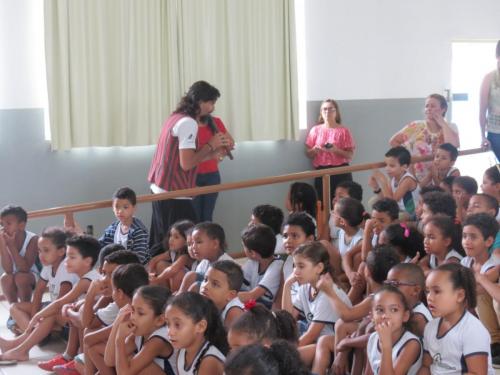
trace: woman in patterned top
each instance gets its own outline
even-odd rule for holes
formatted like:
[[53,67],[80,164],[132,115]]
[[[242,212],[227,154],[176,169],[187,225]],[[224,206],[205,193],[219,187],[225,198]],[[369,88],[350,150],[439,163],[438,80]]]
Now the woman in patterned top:
[[[398,132],[392,136],[389,142],[392,147],[403,146],[407,148],[413,156],[425,156],[433,154],[442,143],[449,143],[458,148],[459,146],[459,137],[457,125],[446,121],[445,116],[448,106],[446,99],[441,94],[431,94],[426,98],[425,105],[425,119],[411,122]],[[419,181],[428,174],[432,165],[432,161],[429,162],[413,164],[414,168],[414,174]]]

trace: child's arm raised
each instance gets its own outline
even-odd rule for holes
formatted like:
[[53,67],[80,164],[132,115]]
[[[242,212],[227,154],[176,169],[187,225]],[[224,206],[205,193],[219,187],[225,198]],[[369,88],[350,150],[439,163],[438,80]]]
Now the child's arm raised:
[[373,249],[372,242],[374,234],[375,220],[373,219],[368,219],[365,224],[361,248],[361,259],[364,263],[364,260],[365,262],[369,252]]
[[393,364],[392,356],[393,344],[391,334],[392,336],[392,323],[386,321],[376,325],[376,330],[378,334],[381,353],[380,374],[395,375],[406,375],[413,364],[414,364],[420,354],[421,348],[420,342],[416,339],[408,341],[403,347],[399,353],[394,363]]
[[329,298],[334,308],[337,312],[339,316],[343,321],[348,322],[358,320],[368,315],[370,311],[372,302],[372,298],[368,297],[358,304],[352,307],[350,307],[343,302],[337,295],[333,287],[333,280],[329,274],[322,275],[318,284],[317,285],[318,290],[322,290]]
[[116,361],[116,373],[122,375],[134,375],[138,374],[152,364],[155,357],[168,357],[172,354],[173,348],[159,337],[153,337],[149,339],[138,353],[132,356],[133,353],[136,348],[134,332],[134,325],[129,321],[120,323],[116,337],[115,345]]
[[0,231],[0,263],[5,273],[12,273],[13,271],[13,264],[9,249],[7,248],[8,237],[6,233],[2,231]]
[[113,323],[109,337],[107,341],[104,356],[104,361],[106,366],[111,367],[116,367],[116,355],[115,348],[116,337],[119,327],[122,322],[129,321],[130,315],[132,311],[131,305],[127,305],[121,308],[119,313],[117,317]]
[[282,302],[282,309],[288,311],[296,320],[298,317],[299,313],[298,311],[293,305],[291,297],[291,287],[294,282],[296,282],[296,278],[293,273],[288,277],[288,278],[283,285]]
[[95,311],[94,309],[96,296],[103,293],[107,287],[101,279],[92,281],[85,297],[84,305],[83,305],[81,317],[82,324],[85,328],[89,327],[95,318]]

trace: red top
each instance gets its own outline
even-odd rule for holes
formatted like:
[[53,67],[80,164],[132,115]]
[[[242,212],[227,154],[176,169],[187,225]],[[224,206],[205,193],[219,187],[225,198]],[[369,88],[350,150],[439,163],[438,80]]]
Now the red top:
[[[335,128],[328,128],[323,124],[318,124],[311,129],[306,140],[306,145],[311,148],[315,146],[315,145],[322,146],[327,143],[330,143],[343,150],[355,150],[355,142],[348,128],[341,125]],[[350,162],[350,159],[338,155],[327,151],[320,151],[313,160],[313,165],[315,168],[321,166],[337,166]]]
[[[197,142],[197,146],[199,150],[211,139],[213,135],[210,129],[207,125],[203,125],[198,127]],[[197,173],[203,174],[204,173],[210,173],[218,171],[218,162],[215,158],[201,162],[198,166]],[[214,121],[217,127],[221,133],[226,133],[227,131],[221,119],[213,116]]]

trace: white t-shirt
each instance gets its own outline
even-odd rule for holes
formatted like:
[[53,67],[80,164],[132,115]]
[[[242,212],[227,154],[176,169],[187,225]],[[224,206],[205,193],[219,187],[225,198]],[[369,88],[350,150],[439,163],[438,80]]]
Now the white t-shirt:
[[279,288],[281,280],[281,274],[284,262],[282,260],[276,259],[272,261],[264,272],[259,272],[259,262],[254,260],[248,259],[242,267],[244,278],[242,289],[244,291],[250,291],[259,286],[266,290],[265,294],[258,300],[268,307],[271,307]]
[[[207,259],[202,259],[198,264],[196,268],[196,273],[200,274],[205,275],[208,270],[208,269],[213,262],[211,262]],[[234,260],[230,255],[225,252],[217,259],[217,261],[224,260],[229,260],[234,261]]]
[[351,240],[348,244],[346,241],[345,235],[346,237],[345,231],[341,229],[339,232],[338,241],[338,249],[340,253],[341,256],[343,256],[360,242],[363,238],[363,229],[359,228],[357,232],[352,236]]
[[196,122],[193,118],[185,116],[181,119],[173,126],[172,130],[172,134],[178,138],[179,144],[179,149],[196,149],[196,139],[198,130],[198,126]]
[[441,318],[437,318],[429,322],[426,326],[424,332],[423,347],[425,352],[429,354],[432,359],[430,371],[433,375],[452,374],[461,374],[467,372],[465,365],[465,358],[470,355],[484,354],[488,356],[488,375],[495,375],[492,365],[490,351],[490,336],[487,330],[479,320],[466,310],[462,317],[450,330],[440,337],[438,335],[438,330],[441,322]]
[[[155,357],[153,361],[163,370],[165,374],[176,374],[176,351],[174,350],[169,357]],[[141,351],[146,341],[148,341],[153,338],[156,337],[169,344],[168,337],[168,330],[166,326],[163,326],[153,332],[146,340],[141,336],[136,336],[135,340],[137,352]]]
[[[483,274],[485,273],[492,268],[500,264],[500,259],[498,259],[494,257],[490,257],[481,267],[480,269],[480,273]],[[463,266],[471,269],[474,263],[474,259],[472,257],[466,256],[460,262]]]
[[53,266],[44,266],[41,271],[40,278],[46,282],[49,290],[50,297],[50,301],[56,300],[59,296],[60,291],[60,287],[63,282],[69,282],[73,287],[79,280],[79,276],[74,273],[68,273],[65,266],[63,260],[57,268],[54,276],[53,273]]
[[286,254],[286,252],[284,248],[283,240],[283,236],[281,234],[277,234],[276,237],[276,244],[274,253],[277,254]]
[[200,349],[196,355],[189,368],[186,368],[185,358],[186,354],[186,349],[181,349],[178,354],[177,359],[177,373],[180,375],[195,375],[199,369],[195,369],[195,366],[198,362],[198,358],[201,356],[203,358],[210,356],[214,357],[222,363],[226,362],[225,361],[225,357],[215,346],[211,344],[207,341]]
[[97,310],[96,312],[96,316],[101,323],[105,326],[110,326],[115,320],[120,310],[118,306],[115,302],[111,302],[106,306]]
[[[393,344],[392,353],[392,361],[393,367],[400,353],[406,344],[412,341],[417,342],[420,347],[420,353],[418,357],[408,370],[407,375],[416,375],[422,364],[422,348],[420,340],[418,337],[406,330],[396,343]],[[369,362],[374,375],[384,375],[380,373],[381,355],[379,347],[379,337],[377,332],[373,332],[368,339],[367,352]]]
[[426,320],[428,322],[432,320],[434,320],[433,319],[432,315],[427,307],[421,302],[420,302],[416,305],[415,305],[412,311],[413,314],[419,314],[423,316]]
[[[332,303],[327,295],[321,291],[313,298],[311,296],[311,284],[304,284],[299,286],[296,299],[292,301],[295,308],[304,315],[304,316],[309,326],[313,322],[325,324],[319,336],[334,334],[334,324],[340,317],[338,312],[334,308]],[[333,284],[334,291],[337,295],[347,306],[352,307],[352,304],[345,292],[335,284]]]
[[[463,256],[455,250],[451,249],[446,255],[445,257],[445,261],[449,260],[451,258],[457,258],[460,262],[463,258]],[[438,267],[437,262],[437,258],[434,254],[430,254],[429,261],[429,268],[434,269]]]
[[222,324],[223,322],[223,325],[226,319],[227,315],[231,309],[235,308],[239,308],[240,310],[244,310],[244,304],[237,296],[230,301],[228,302],[221,313]]
[[122,227],[121,223],[119,223],[115,231],[114,236],[114,241],[112,241],[116,244],[120,244],[126,248],[127,246],[128,236],[129,232],[128,231],[125,233],[122,232]]
[[[80,280],[82,279],[86,279],[92,282],[92,281],[100,279],[101,275],[99,273],[96,269],[93,269],[91,270],[82,276]],[[78,299],[80,300],[85,298],[86,292],[83,292]]]

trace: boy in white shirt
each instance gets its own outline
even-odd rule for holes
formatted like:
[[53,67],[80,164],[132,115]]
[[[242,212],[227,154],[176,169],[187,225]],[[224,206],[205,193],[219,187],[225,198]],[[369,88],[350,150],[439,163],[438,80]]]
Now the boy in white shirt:
[[281,278],[281,274],[284,261],[274,258],[274,251],[276,243],[276,239],[273,231],[269,226],[262,224],[248,226],[242,233],[242,240],[245,253],[248,259],[243,266],[243,272],[244,278],[242,290],[238,295],[241,301],[244,302],[253,299],[265,305],[266,307],[271,308],[280,286]]

